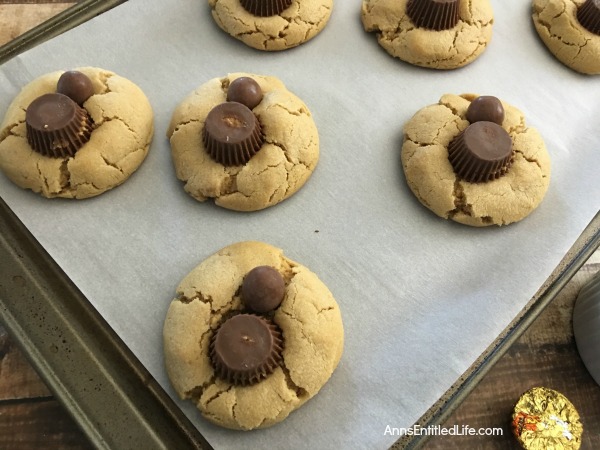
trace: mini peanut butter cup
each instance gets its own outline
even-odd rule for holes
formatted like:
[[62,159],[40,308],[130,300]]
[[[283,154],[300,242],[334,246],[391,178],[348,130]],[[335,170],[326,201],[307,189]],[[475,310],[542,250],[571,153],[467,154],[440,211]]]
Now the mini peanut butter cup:
[[292,0],[240,0],[242,7],[255,16],[266,17],[280,14],[280,13],[291,5]]
[[236,102],[225,102],[214,107],[207,116],[203,129],[202,135],[204,146],[211,157],[216,161],[226,166],[242,165],[248,162],[260,149],[264,141],[259,121],[251,110],[243,104]]
[[581,25],[590,32],[600,36],[600,0],[586,0],[579,8],[577,11],[577,18]]
[[449,159],[454,169],[455,173],[463,179],[470,182],[484,182],[498,178],[506,173],[512,162],[512,140],[509,134],[501,127],[495,123],[487,121],[479,121],[470,125],[455,138],[448,147]]
[[459,10],[460,0],[409,0],[406,6],[406,13],[413,23],[418,27],[439,31],[452,28],[459,22]]
[[258,266],[247,273],[242,283],[241,296],[244,303],[247,308],[257,313],[265,313],[275,309],[282,303],[285,293],[285,283],[283,278],[277,270],[269,266]]
[[29,145],[37,152],[45,156],[58,158],[72,156],[90,139],[92,128],[92,122],[86,110],[77,105],[73,100],[65,95],[57,93],[51,93],[40,96],[29,105],[26,112],[26,132]]
[[210,345],[210,358],[216,374],[220,378],[233,384],[245,386],[257,383],[272,373],[282,360],[283,343],[281,333],[276,325],[270,320],[264,317],[250,314],[238,314],[223,322],[213,336]]

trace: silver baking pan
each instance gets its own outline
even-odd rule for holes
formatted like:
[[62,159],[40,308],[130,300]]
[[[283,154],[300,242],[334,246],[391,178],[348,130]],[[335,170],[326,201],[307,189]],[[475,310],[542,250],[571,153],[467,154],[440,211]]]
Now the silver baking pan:
[[[4,202],[0,201],[0,318],[53,392],[69,411],[96,448],[167,448],[171,449],[212,448],[208,443],[79,290]],[[422,427],[441,424],[471,391],[487,372],[555,297],[562,288],[600,245],[600,215],[597,214],[545,282],[516,318],[457,381],[417,422]],[[88,0],[77,4],[1,48],[0,64],[27,50],[120,4],[122,0]],[[424,444],[426,436],[405,436],[394,443],[393,448],[418,448]]]

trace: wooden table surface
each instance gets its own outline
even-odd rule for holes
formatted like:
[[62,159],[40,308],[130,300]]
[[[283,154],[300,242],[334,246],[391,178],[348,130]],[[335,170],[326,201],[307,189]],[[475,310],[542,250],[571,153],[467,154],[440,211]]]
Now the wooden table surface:
[[[579,288],[600,269],[600,252],[596,252],[534,323],[497,363],[442,426],[447,428],[468,426],[472,428],[502,428],[502,436],[459,436],[433,437],[424,445],[425,449],[520,449],[510,430],[510,416],[514,403],[523,392],[534,386],[546,386],[562,392],[576,405],[585,428],[581,450],[600,449],[600,387],[591,378],[577,352],[572,329],[572,310]],[[0,450],[41,449],[86,449],[92,446],[63,407],[53,396],[0,324]],[[77,2],[22,0],[0,0],[0,46]]]

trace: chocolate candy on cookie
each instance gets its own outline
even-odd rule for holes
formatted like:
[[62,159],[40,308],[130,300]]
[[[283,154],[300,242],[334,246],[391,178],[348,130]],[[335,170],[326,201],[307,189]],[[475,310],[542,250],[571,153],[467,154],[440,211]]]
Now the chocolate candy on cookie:
[[269,266],[258,266],[251,270],[244,279],[241,291],[242,299],[247,308],[257,313],[265,313],[276,309],[281,303],[285,294],[285,283],[283,278],[277,270]]
[[264,317],[248,314],[238,314],[223,322],[213,336],[210,346],[210,358],[217,376],[233,384],[243,386],[255,384],[268,376],[282,361],[283,344],[280,331],[272,321]]
[[253,78],[244,76],[234,79],[229,85],[227,92],[227,101],[231,101],[241,103],[251,109],[255,108],[261,101],[263,97],[263,92],[259,85]]
[[406,6],[406,13],[416,26],[437,31],[445,30],[455,27],[459,20],[459,12],[460,0],[409,0]]
[[248,162],[260,149],[264,140],[261,131],[261,126],[257,118],[247,106],[236,102],[225,102],[214,107],[207,116],[202,133],[203,142],[207,151],[214,160],[226,166],[242,165]]
[[583,429],[579,415],[573,404],[562,394],[552,389],[541,387],[534,387],[523,394],[515,405],[512,417],[512,426],[514,435],[525,450],[545,450],[551,448],[569,450],[576,450],[580,448]]
[[79,71],[71,70],[63,73],[60,77],[57,83],[57,93],[63,94],[69,97],[74,101],[81,106],[86,100],[94,94],[94,89],[91,81],[89,77]]
[[286,9],[292,4],[292,0],[239,0],[244,9],[254,15],[260,17],[267,17],[277,15]]
[[500,126],[495,123],[487,121],[479,121],[470,125],[453,140],[448,147],[449,159],[457,175],[468,182],[481,182],[493,180],[505,174],[510,166],[512,159],[512,140],[508,133]]
[[49,93],[39,97],[30,104],[26,112],[26,128],[27,140],[32,149],[43,155],[57,158],[62,157],[73,156],[90,138],[92,130],[92,122],[85,109],[81,108],[70,98],[65,95],[57,93]]
[[576,16],[579,22],[583,27],[592,33],[600,36],[600,0],[587,0],[578,8]]
[[480,121],[488,121],[493,122],[501,126],[505,116],[504,109],[499,99],[493,96],[479,96],[472,101],[467,110],[466,115],[467,120],[471,123],[474,123]]

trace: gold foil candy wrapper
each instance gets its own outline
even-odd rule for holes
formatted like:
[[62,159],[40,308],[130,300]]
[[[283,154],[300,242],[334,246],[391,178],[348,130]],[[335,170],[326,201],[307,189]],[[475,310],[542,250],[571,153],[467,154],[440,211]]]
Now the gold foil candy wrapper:
[[578,413],[573,404],[562,394],[554,390],[543,387],[534,387],[523,394],[515,406],[512,418],[512,427],[515,435],[522,447],[526,450],[575,450],[580,448],[583,429]]

